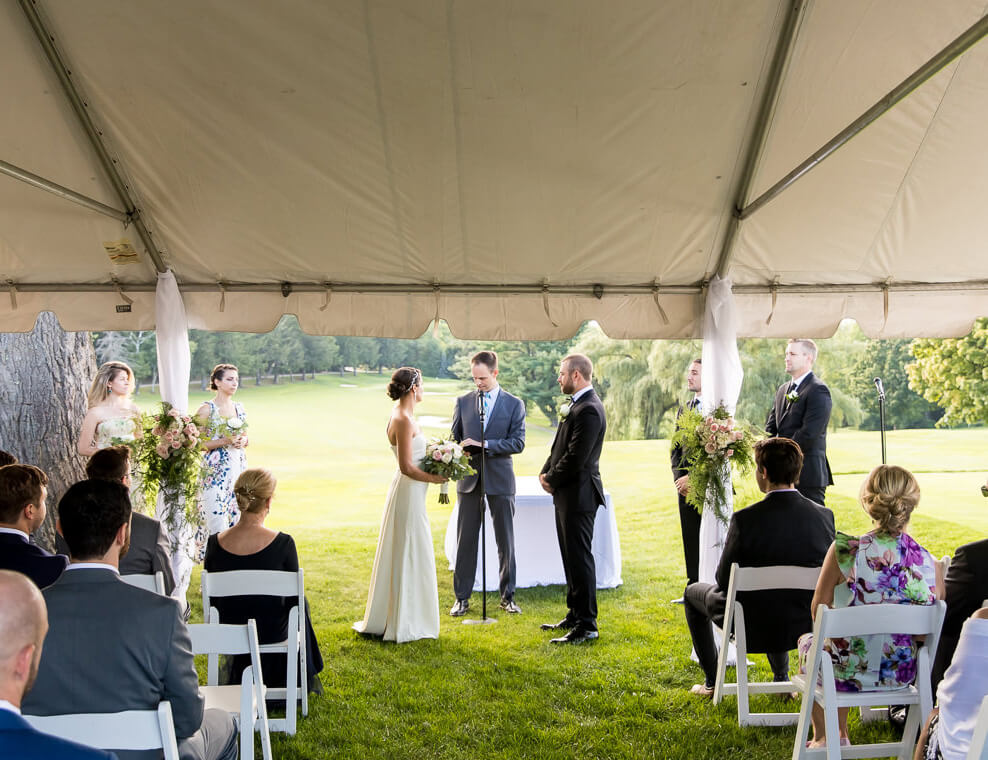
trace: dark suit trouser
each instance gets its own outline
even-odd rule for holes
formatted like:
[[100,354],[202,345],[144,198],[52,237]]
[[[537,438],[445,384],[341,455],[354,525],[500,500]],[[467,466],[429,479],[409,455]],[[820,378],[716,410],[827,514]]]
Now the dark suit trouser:
[[[705,685],[712,688],[715,684],[716,678],[718,655],[710,622],[723,627],[726,599],[726,594],[714,584],[704,583],[694,583],[687,587],[684,594],[686,621],[690,631],[693,647],[705,676]],[[776,680],[787,680],[789,663],[788,652],[765,653]]]
[[[458,493],[459,506],[457,524],[457,547],[454,571],[454,592],[457,600],[466,600],[470,598],[475,583],[479,534],[482,523],[481,498],[481,484],[479,480],[476,487],[472,492]],[[515,591],[516,568],[513,527],[514,495],[487,495],[487,502],[491,515],[499,561],[499,586],[502,599],[513,599]]]
[[797,484],[795,489],[801,494],[822,506],[824,506],[825,493],[827,487],[826,485],[816,486],[805,486]]
[[204,711],[202,724],[199,730],[191,736],[178,742],[180,760],[237,760],[239,747],[237,727],[232,715],[224,710],[208,709]]
[[698,582],[699,540],[699,536],[701,521],[701,515],[697,509],[687,503],[684,496],[678,495],[679,508],[684,555],[687,578],[687,585]]
[[562,509],[556,504],[555,511],[557,534],[567,585],[567,618],[579,628],[591,631],[597,631],[596,575],[592,547],[592,542],[596,510],[583,512]]

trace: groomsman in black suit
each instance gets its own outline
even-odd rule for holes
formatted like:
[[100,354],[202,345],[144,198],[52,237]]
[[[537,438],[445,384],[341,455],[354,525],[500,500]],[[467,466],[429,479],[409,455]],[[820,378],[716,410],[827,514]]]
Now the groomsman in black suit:
[[766,422],[766,430],[769,436],[785,437],[794,440],[802,451],[804,459],[796,487],[800,493],[821,505],[825,503],[825,489],[834,483],[829,463],[826,456],[826,434],[831,414],[832,400],[829,388],[813,374],[812,368],[818,352],[816,344],[811,339],[793,339],[788,342],[785,357],[785,367],[792,380],[780,386]]
[[570,405],[557,429],[550,455],[541,471],[540,482],[544,490],[553,495],[557,533],[567,584],[567,614],[560,622],[543,624],[542,630],[567,630],[566,635],[550,640],[556,644],[579,643],[598,638],[595,565],[592,550],[593,531],[597,507],[605,503],[604,491],[599,472],[599,459],[606,429],[606,420],[603,404],[592,388],[592,361],[583,354],[571,354],[562,360],[557,380],[563,393],[571,397]]
[[54,555],[29,542],[30,534],[39,528],[45,520],[48,478],[43,471],[31,465],[11,464],[0,467],[0,568],[18,571],[28,576],[41,588],[48,586],[59,577],[68,564],[68,557],[60,554]]
[[[701,516],[696,508],[686,502],[686,496],[688,489],[688,470],[685,465],[685,456],[681,446],[671,447],[670,456],[674,484],[677,492],[686,572],[687,585],[698,582],[699,538]],[[693,360],[688,368],[686,377],[688,390],[694,394],[693,398],[684,409],[698,410],[700,406],[702,364],[700,358]],[[681,406],[677,413],[677,420],[684,410]],[[674,603],[683,603],[683,599],[676,599]]]

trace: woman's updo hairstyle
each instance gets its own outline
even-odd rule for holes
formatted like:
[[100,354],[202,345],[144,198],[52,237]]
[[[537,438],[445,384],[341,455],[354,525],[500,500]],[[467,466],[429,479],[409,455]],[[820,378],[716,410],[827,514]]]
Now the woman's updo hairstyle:
[[274,494],[277,482],[275,477],[268,469],[256,468],[246,470],[237,478],[234,488],[234,492],[240,511],[247,513],[258,513],[264,508],[267,502]]
[[864,509],[879,525],[879,531],[897,537],[905,528],[913,511],[920,499],[920,488],[914,476],[906,469],[893,465],[878,465],[869,475],[862,485],[859,498]]
[[238,369],[234,364],[222,363],[215,366],[211,372],[210,381],[210,390],[218,390],[217,382],[223,379],[227,371],[238,372]]
[[394,400],[398,400],[420,383],[421,379],[421,374],[418,369],[411,367],[401,367],[394,372],[387,388],[387,395]]

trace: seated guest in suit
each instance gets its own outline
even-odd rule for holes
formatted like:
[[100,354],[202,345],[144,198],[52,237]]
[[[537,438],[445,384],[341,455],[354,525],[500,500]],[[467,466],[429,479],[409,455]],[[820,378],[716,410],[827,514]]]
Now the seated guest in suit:
[[44,639],[48,627],[46,608],[40,592],[33,582],[23,575],[9,570],[0,570],[0,757],[12,760],[24,758],[44,758],[48,760],[108,760],[117,757],[111,753],[91,748],[37,731],[21,717],[20,705],[25,692],[31,688],[37,673]]
[[[240,570],[269,570],[297,572],[299,565],[296,548],[292,536],[265,528],[264,522],[269,513],[277,482],[272,473],[264,469],[247,469],[239,476],[234,486],[234,492],[240,511],[240,521],[233,527],[209,537],[204,560],[204,569],[211,573]],[[287,637],[289,612],[297,602],[296,598],[246,595],[211,599],[210,604],[218,609],[222,623],[242,624],[252,617],[256,620],[260,644],[284,641]],[[321,692],[321,687],[317,675],[323,668],[323,662],[312,626],[306,600],[305,623],[308,685],[310,691]],[[270,687],[285,687],[286,663],[284,654],[263,654],[261,667],[265,684]],[[251,663],[249,655],[234,657],[230,681],[239,684],[242,670]]]
[[[180,755],[183,760],[236,760],[238,748],[236,724],[229,712],[204,708],[191,648],[191,640],[176,600],[123,583],[118,574],[119,559],[129,544],[131,507],[127,488],[121,484],[87,479],[70,487],[59,502],[59,521],[72,561],[59,580],[44,591],[50,626],[35,686],[22,704],[25,714],[54,715],[78,712],[113,712],[156,709],[161,700],[170,702]],[[159,752],[120,752],[120,759],[161,757]]]
[[[128,552],[121,559],[119,569],[121,574],[153,574],[159,571],[163,573],[166,594],[171,594],[175,586],[169,553],[168,541],[160,521],[135,511],[132,515],[130,544]],[[106,480],[121,483],[129,489],[131,485],[130,466],[130,450],[125,444],[101,449],[91,456],[86,466],[87,479]]]
[[50,585],[59,577],[68,563],[68,558],[60,554],[54,555],[29,542],[29,535],[42,525],[46,517],[47,477],[43,471],[31,465],[12,464],[0,467],[0,568],[18,571],[28,576],[41,588]]
[[981,607],[983,600],[988,599],[988,538],[958,547],[945,576],[945,599],[947,607],[937,650],[932,667],[931,677],[934,694],[951,662],[963,625],[973,612]]
[[[704,672],[705,682],[691,687],[692,694],[708,697],[713,695],[716,676],[717,654],[710,622],[722,626],[732,562],[746,568],[779,565],[820,566],[835,535],[834,513],[797,492],[794,485],[803,464],[802,454],[796,442],[786,438],[768,438],[755,444],[756,482],[766,498],[733,514],[716,574],[716,584],[696,583],[688,586],[685,593],[685,612],[695,651]],[[781,590],[738,593],[738,599],[744,607],[748,651],[766,653],[776,681],[788,680],[789,650],[795,648],[798,636],[811,628],[810,603],[812,591]]]

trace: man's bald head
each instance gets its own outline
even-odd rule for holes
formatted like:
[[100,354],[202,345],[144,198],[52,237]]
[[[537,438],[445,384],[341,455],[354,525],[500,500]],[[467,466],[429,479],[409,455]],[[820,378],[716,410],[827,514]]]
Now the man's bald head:
[[0,698],[19,706],[22,696],[31,686],[37,673],[43,641],[48,629],[47,612],[43,597],[35,584],[24,575],[10,570],[0,570]]

